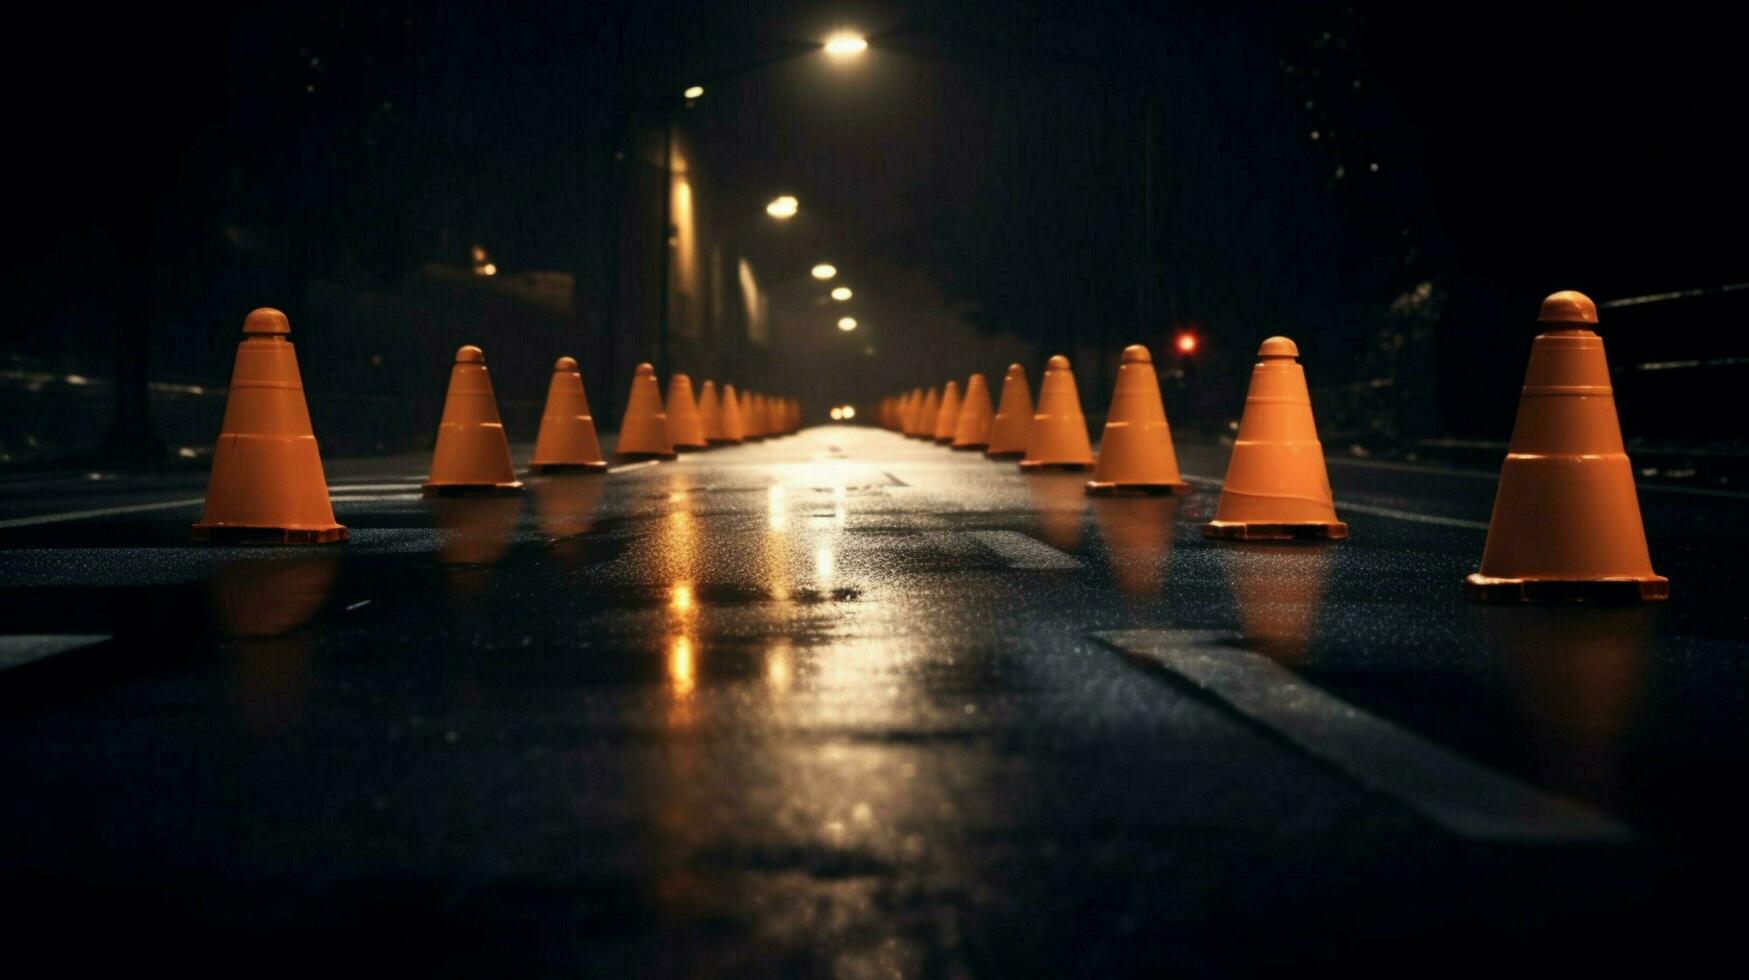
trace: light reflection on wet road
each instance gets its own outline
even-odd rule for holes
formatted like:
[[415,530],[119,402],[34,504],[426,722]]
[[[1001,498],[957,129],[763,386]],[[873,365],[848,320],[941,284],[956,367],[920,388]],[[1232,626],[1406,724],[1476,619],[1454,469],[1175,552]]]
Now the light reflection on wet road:
[[[1482,544],[1475,530],[1357,513],[1342,545],[1216,545],[1200,537],[1215,496],[1091,500],[1079,474],[1035,475],[869,429],[832,428],[610,475],[531,478],[525,497],[423,501],[397,488],[416,461],[335,464],[336,511],[355,537],[341,550],[191,548],[176,509],[4,530],[0,593],[15,633],[113,633],[77,676],[11,676],[0,756],[10,800],[0,811],[0,880],[41,895],[40,907],[121,916],[141,883],[164,897],[141,929],[191,926],[355,942],[408,966],[695,974],[949,975],[1236,968],[1347,956],[1350,938],[1472,935],[1476,957],[1524,929],[1614,925],[1627,909],[1670,917],[1693,910],[1647,883],[1667,853],[1739,867],[1723,818],[1695,816],[1721,774],[1743,770],[1743,618],[1710,575],[1736,561],[1716,537],[1749,538],[1732,501],[1647,499],[1654,554],[1678,590],[1667,610],[1480,609],[1457,589]],[[1650,832],[1650,846],[1585,853],[1487,849],[1452,837],[1177,682],[1089,639],[1111,629],[1222,630],[1334,695],[1528,784],[1582,798]],[[1491,487],[1482,481],[1336,467],[1337,497],[1485,520]],[[371,926],[375,922],[449,923],[413,954]],[[1186,447],[1187,471],[1220,473],[1218,449]]]

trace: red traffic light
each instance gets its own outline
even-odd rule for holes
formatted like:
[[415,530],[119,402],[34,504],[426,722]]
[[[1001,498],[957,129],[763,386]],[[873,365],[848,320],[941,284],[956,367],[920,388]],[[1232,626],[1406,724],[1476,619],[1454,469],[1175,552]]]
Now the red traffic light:
[[1174,345],[1177,352],[1181,355],[1189,355],[1195,353],[1199,346],[1199,338],[1191,331],[1182,331],[1177,335]]

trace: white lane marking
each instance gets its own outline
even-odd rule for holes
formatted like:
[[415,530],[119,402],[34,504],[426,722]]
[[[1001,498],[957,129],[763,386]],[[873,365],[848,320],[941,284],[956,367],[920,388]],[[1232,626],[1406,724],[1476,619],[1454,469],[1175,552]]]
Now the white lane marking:
[[1095,633],[1095,637],[1122,652],[1157,663],[1251,721],[1266,728],[1373,791],[1391,797],[1443,828],[1465,839],[1499,842],[1629,842],[1636,836],[1624,824],[1583,804],[1546,792],[1472,762],[1447,749],[1340,700],[1265,657],[1225,644],[1231,635],[1196,631],[1134,630]]
[[423,492],[404,492],[402,493],[352,494],[331,494],[330,498],[333,503],[348,503],[410,501],[425,499]]
[[357,610],[369,604],[372,600],[368,598],[351,604],[345,607],[344,611],[348,612]]
[[196,506],[204,503],[204,498],[184,499],[79,511],[55,513],[0,520],[0,529],[41,525],[128,514]]
[[1081,568],[1081,563],[1071,555],[1018,532],[1005,530],[968,531],[967,533],[1006,561],[1010,568],[1030,570],[1071,570]]
[[[1339,518],[1343,512],[1352,512],[1433,525],[1485,531],[1490,527],[1487,522],[1425,514],[1367,504],[1362,504],[1336,499],[1335,504]],[[1182,478],[1193,484],[1218,489],[1222,482],[1208,477],[1186,474]]]
[[18,635],[0,635],[0,670],[12,668],[110,640],[112,636],[104,634],[22,634]]
[[644,461],[622,464],[610,467],[607,471],[609,474],[626,472],[657,465],[664,461],[660,460],[646,460]]

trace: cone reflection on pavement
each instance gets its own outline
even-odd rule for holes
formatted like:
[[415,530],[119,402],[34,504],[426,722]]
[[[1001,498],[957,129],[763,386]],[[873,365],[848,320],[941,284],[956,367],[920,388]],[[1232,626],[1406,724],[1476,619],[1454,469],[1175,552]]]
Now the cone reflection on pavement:
[[653,366],[647,362],[637,366],[616,446],[616,456],[630,459],[671,459],[676,455],[669,436],[666,416]]
[[701,424],[707,443],[720,443],[728,441],[724,436],[724,432],[719,401],[714,381],[707,379],[702,383],[697,403]]
[[280,311],[263,307],[249,313],[243,326],[244,339],[239,345],[200,520],[190,530],[193,540],[219,539],[302,544],[345,542],[349,530],[334,519],[318,448],[309,417],[287,319]]
[[516,480],[508,445],[481,347],[466,345],[458,349],[452,370],[429,477],[424,486],[425,495],[470,495],[520,492],[522,484]]
[[1045,470],[1024,481],[1038,535],[1046,543],[1064,552],[1074,552],[1081,546],[1083,527],[1090,502],[1084,491],[1084,480],[1077,474]]
[[957,382],[950,380],[945,385],[931,436],[932,440],[938,443],[951,443],[960,408],[960,397]]
[[572,357],[558,357],[555,365],[529,470],[535,473],[556,472],[570,470],[599,472],[607,470],[608,464],[602,455],[593,419],[588,406],[577,363]]
[[1582,294],[1565,290],[1545,299],[1538,321],[1550,327],[1533,342],[1515,426],[1503,467],[1479,572],[1466,578],[1466,591],[1475,600],[1497,602],[1584,599],[1612,601],[1656,601],[1668,598],[1668,580],[1652,571],[1631,466],[1623,446],[1603,341],[1591,328],[1598,322],[1594,303]]
[[690,377],[683,373],[674,373],[671,378],[667,402],[665,406],[670,442],[674,449],[682,451],[706,448],[708,444],[701,415],[694,400]]
[[969,378],[959,414],[955,424],[952,448],[956,450],[970,450],[983,449],[988,443],[992,417],[992,406],[986,380],[982,373],[973,373]]
[[1214,520],[1203,526],[1206,537],[1252,540],[1344,539],[1348,528],[1336,517],[1321,446],[1317,437],[1303,367],[1297,362],[1298,348],[1290,339],[1278,336],[1266,339],[1261,345]]
[[1125,498],[1102,497],[1093,501],[1093,509],[1108,563],[1119,591],[1130,596],[1158,595],[1162,592],[1172,544],[1173,524],[1181,501],[1175,497]]
[[1227,578],[1242,635],[1248,644],[1278,662],[1291,666],[1305,662],[1316,626],[1333,557],[1328,548],[1286,549],[1261,543],[1235,545],[1219,550],[1217,559]]
[[1123,352],[1094,474],[1085,491],[1095,495],[1130,493],[1177,494],[1190,489],[1181,476],[1151,357],[1145,345],[1130,345]]
[[1007,369],[997,411],[991,422],[986,456],[993,459],[1018,458],[1024,456],[1033,414],[1030,391],[1023,367],[1016,362]]
[[1022,469],[1031,471],[1043,469],[1082,470],[1093,466],[1094,459],[1075,382],[1068,359],[1061,354],[1049,359],[1028,436],[1025,457],[1019,464]]
[[733,383],[726,383],[722,386],[720,406],[723,441],[732,444],[740,444],[746,440],[746,429],[740,408],[741,400]]

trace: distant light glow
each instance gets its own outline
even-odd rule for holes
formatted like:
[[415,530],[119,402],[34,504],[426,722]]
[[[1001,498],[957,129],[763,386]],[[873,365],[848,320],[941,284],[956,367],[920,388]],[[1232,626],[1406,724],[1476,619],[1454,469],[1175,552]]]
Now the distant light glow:
[[837,301],[846,301],[852,298],[853,292],[849,287],[841,286],[831,290],[831,297]]
[[832,279],[837,275],[837,271],[836,267],[828,263],[820,263],[812,268],[811,273],[814,278],[823,281]]
[[766,207],[767,214],[774,218],[781,220],[786,220],[797,215],[799,208],[799,202],[796,197],[789,195],[782,195],[772,200]]
[[705,91],[703,87],[698,85],[694,85],[685,89],[683,93],[684,97],[689,100],[694,100],[702,97]]
[[836,421],[843,419],[842,409],[835,407],[829,411],[830,418]]
[[842,409],[843,418],[847,420],[856,418],[856,410],[854,406],[850,405],[846,405]]
[[674,610],[682,615],[690,613],[694,607],[694,595],[692,583],[682,582],[674,585],[671,591],[671,605]]
[[857,321],[854,317],[846,316],[838,320],[837,325],[839,330],[846,332],[854,331],[858,325]]
[[867,50],[869,45],[866,39],[862,36],[849,33],[840,33],[833,35],[826,40],[823,46],[824,51],[829,55],[835,57],[846,57],[860,54]]
[[1199,341],[1195,333],[1183,332],[1176,337],[1175,347],[1182,354],[1190,354],[1195,352],[1199,345]]

